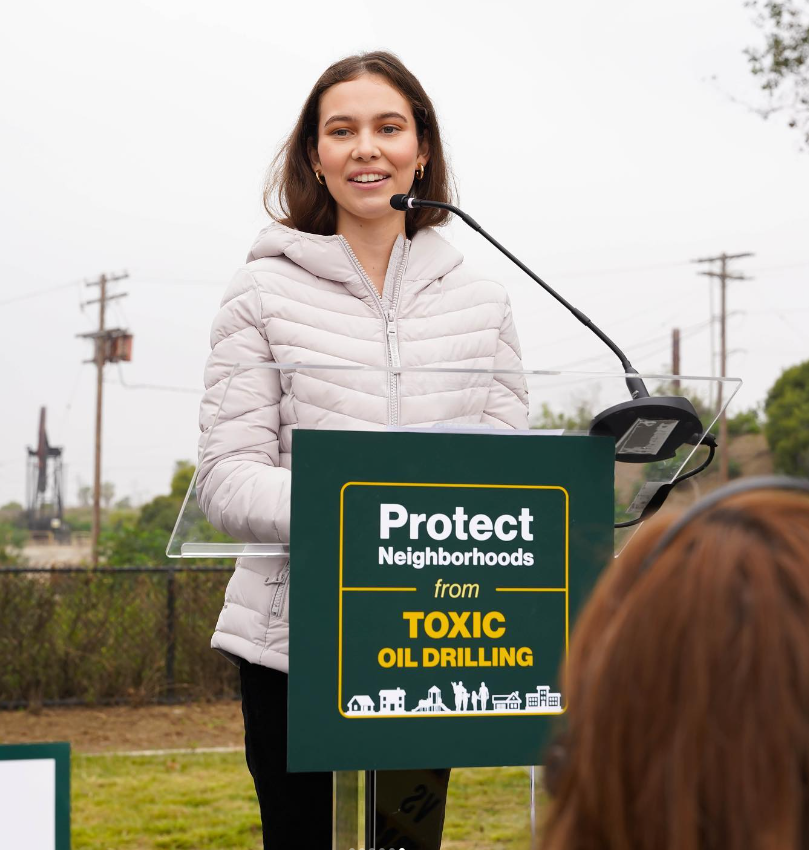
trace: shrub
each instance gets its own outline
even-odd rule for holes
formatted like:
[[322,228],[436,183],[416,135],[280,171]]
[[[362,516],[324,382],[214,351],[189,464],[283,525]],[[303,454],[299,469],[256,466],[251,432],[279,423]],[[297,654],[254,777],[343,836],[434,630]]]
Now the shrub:
[[5,566],[20,566],[25,563],[25,559],[22,554],[22,551],[28,538],[28,531],[6,522],[0,522],[0,565]]
[[[150,572],[63,572],[57,568],[47,573],[0,574],[0,622],[11,624],[0,631],[0,703],[33,703],[71,701],[83,703],[121,701],[141,703],[166,697],[171,689],[179,697],[232,697],[238,690],[234,666],[210,648],[210,637],[218,614],[229,572],[174,571]],[[168,674],[173,663],[173,682]]]
[[764,432],[773,456],[775,469],[786,474],[809,476],[809,360],[784,371],[769,391],[765,403],[766,422]]
[[762,432],[761,413],[759,407],[753,407],[749,409],[742,411],[727,419],[728,436],[735,437],[750,434],[758,434]]

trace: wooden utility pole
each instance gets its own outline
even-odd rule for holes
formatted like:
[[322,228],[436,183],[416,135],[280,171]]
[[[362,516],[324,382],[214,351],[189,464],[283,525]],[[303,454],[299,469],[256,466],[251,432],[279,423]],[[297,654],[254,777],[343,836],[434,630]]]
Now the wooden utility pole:
[[[103,393],[103,372],[105,363],[130,358],[121,354],[131,352],[131,336],[121,328],[107,329],[105,325],[106,302],[116,298],[126,297],[127,293],[107,295],[107,284],[127,278],[128,274],[124,272],[117,275],[101,275],[97,281],[89,281],[87,285],[100,286],[100,297],[86,302],[86,304],[99,303],[99,326],[97,331],[76,336],[94,339],[95,350],[93,358],[84,362],[95,363],[97,370],[97,387],[95,430],[95,452],[92,523],[92,544],[91,563],[94,568],[98,565],[98,541],[101,523],[100,503],[101,489],[101,460]],[[126,346],[126,352],[116,342],[119,338],[129,341]]]
[[[676,376],[680,375],[680,330],[677,328],[672,328],[672,374]],[[679,379],[676,379],[672,382],[675,389],[679,391],[681,383]]]
[[[699,263],[720,263],[720,271],[704,271],[699,274],[713,278],[718,278],[720,282],[720,378],[726,378],[727,371],[727,280],[748,280],[753,279],[744,275],[734,274],[728,271],[727,264],[729,260],[745,258],[755,256],[750,252],[731,255],[723,253],[719,256],[697,259],[692,262]],[[717,388],[717,410],[721,411],[719,444],[720,458],[720,478],[725,483],[729,477],[729,467],[727,421],[725,412],[723,408],[723,386],[720,381]]]

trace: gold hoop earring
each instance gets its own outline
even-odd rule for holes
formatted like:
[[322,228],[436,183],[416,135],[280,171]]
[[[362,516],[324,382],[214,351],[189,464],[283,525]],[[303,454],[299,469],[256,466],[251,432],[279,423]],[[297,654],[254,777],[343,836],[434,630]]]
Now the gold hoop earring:
[[324,177],[322,171],[316,169],[315,173],[317,181],[320,185],[326,185],[326,182]]
[[419,163],[415,175],[416,179],[419,180],[423,179],[425,171],[424,165],[421,163]]

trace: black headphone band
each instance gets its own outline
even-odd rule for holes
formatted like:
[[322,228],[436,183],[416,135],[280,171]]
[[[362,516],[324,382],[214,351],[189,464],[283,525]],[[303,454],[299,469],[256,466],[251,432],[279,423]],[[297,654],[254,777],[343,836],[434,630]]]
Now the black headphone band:
[[781,475],[757,476],[739,479],[721,487],[698,501],[667,529],[641,564],[640,573],[646,571],[659,556],[688,525],[696,518],[725,500],[742,493],[758,490],[783,490],[809,493],[809,480]]

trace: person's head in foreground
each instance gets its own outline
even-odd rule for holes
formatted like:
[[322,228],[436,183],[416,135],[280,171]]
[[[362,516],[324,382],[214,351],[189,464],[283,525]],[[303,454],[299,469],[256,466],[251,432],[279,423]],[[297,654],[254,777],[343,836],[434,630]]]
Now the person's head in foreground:
[[649,523],[603,576],[575,627],[565,679],[567,704],[566,731],[548,753],[546,783],[552,798],[542,844],[543,850],[794,850],[809,846],[809,482],[785,479],[747,479],[694,507],[685,523],[668,516]]

